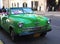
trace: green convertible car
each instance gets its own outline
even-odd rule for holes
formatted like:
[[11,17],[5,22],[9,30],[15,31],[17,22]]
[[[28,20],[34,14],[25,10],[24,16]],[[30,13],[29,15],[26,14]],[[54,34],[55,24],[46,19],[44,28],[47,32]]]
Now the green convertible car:
[[35,37],[41,36],[42,37],[46,35],[47,33],[47,32],[51,31],[51,25],[50,27],[51,20],[49,18],[39,15],[35,14],[32,10],[31,8],[26,8],[20,7],[22,8],[12,8],[6,9],[6,12],[1,13],[0,16],[0,25],[4,30],[10,34],[12,40],[15,40],[17,38],[14,36],[22,36],[33,35],[31,36]]

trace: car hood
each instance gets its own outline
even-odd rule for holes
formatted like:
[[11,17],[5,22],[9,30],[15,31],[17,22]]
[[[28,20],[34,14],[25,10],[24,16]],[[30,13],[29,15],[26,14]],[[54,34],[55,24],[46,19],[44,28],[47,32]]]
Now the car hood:
[[39,25],[37,26],[41,25],[41,26],[45,25],[48,18],[46,18],[46,17],[34,14],[22,14],[18,15],[10,15],[9,18],[17,22],[21,22],[25,24],[26,24],[27,27],[28,25],[31,26],[35,26]]

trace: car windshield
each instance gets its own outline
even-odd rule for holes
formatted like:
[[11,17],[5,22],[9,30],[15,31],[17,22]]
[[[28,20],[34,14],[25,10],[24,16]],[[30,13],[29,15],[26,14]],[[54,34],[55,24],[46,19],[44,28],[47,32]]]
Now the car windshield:
[[31,13],[29,14],[34,13],[31,8],[23,8],[24,13]]
[[30,14],[34,13],[31,8],[12,8],[11,10],[11,14],[22,14],[20,13]]
[[19,14],[23,13],[23,11],[19,9],[11,9],[11,14]]

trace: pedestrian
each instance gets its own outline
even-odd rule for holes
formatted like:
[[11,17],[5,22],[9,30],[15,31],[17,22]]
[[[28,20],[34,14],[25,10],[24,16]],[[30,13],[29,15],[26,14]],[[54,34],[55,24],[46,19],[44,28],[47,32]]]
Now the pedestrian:
[[5,14],[6,10],[4,6],[3,5],[2,12],[4,12]]
[[2,13],[2,9],[0,9],[0,13]]
[[5,7],[3,5],[2,10],[2,15],[7,15],[7,13]]

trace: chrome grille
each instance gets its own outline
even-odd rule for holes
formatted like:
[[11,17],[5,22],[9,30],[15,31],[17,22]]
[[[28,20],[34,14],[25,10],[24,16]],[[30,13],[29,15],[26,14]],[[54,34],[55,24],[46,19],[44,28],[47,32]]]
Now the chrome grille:
[[41,30],[41,27],[32,27],[24,29],[24,31],[32,31]]

